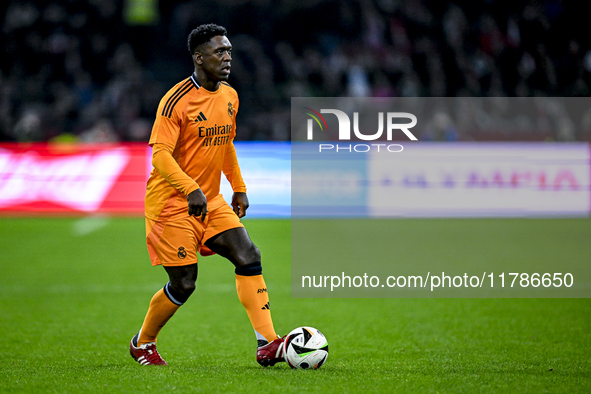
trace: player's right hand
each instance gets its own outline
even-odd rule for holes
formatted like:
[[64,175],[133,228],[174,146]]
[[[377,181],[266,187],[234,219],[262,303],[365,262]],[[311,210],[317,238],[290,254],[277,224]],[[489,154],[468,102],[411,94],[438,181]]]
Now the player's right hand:
[[204,221],[207,213],[208,213],[207,204],[207,200],[200,187],[187,196],[188,206],[188,214],[191,216],[195,216],[201,219],[202,223]]

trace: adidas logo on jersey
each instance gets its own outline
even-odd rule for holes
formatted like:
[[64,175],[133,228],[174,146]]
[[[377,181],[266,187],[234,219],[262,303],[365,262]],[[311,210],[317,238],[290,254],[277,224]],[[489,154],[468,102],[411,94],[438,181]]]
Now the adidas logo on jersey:
[[204,116],[203,112],[200,112],[196,119],[195,118],[195,122],[197,122],[206,121],[207,119],[205,115]]
[[261,309],[264,310],[270,310],[270,305],[268,301]]

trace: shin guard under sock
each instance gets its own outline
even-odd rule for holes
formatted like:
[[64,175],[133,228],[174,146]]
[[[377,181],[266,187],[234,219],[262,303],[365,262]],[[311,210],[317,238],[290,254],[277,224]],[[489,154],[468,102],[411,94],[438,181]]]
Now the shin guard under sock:
[[269,299],[266,285],[263,278],[259,262],[245,267],[240,267],[236,269],[236,284],[238,296],[247,313],[253,327],[257,334],[257,339],[260,340],[260,334],[269,342],[277,339],[277,335],[274,329],[270,311]]
[[162,328],[174,314],[182,304],[173,302],[165,292],[166,288],[166,285],[164,289],[160,289],[152,298],[149,308],[142,326],[138,340],[138,346],[146,343],[155,342],[159,333]]

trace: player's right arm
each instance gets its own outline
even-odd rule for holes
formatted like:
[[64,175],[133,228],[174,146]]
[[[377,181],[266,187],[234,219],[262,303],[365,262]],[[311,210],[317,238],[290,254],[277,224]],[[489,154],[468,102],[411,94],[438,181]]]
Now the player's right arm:
[[198,184],[181,169],[177,162],[173,157],[169,147],[165,144],[153,143],[152,164],[164,179],[183,194],[187,195],[188,211],[189,215],[200,216],[203,222],[207,213],[207,199]]
[[153,147],[152,156],[152,165],[168,183],[180,192],[187,196],[188,210],[188,215],[200,216],[203,221],[207,212],[207,200],[203,192],[195,180],[185,173],[173,156],[174,151],[180,135],[180,115],[177,107],[170,112],[162,111],[170,100],[170,94],[175,90],[171,90],[168,94],[164,96],[160,103],[150,139],[149,144]]

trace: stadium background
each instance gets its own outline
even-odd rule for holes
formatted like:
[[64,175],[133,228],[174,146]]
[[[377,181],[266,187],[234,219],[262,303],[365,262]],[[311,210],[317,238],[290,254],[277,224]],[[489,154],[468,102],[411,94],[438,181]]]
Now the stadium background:
[[[555,0],[535,1],[482,0],[445,2],[425,0],[330,1],[326,0],[240,1],[232,0],[206,1],[106,0],[78,1],[8,1],[0,6],[2,16],[0,70],[0,141],[46,141],[66,133],[87,141],[146,141],[155,109],[163,93],[193,70],[186,47],[187,33],[198,24],[214,21],[227,27],[235,49],[231,81],[241,95],[240,140],[289,141],[289,97],[382,96],[588,96],[591,77],[591,45],[586,29],[587,17],[580,3]],[[577,134],[578,127],[560,136],[550,131],[531,135],[496,135],[503,130],[473,131],[460,139],[590,140]]]
[[[200,264],[199,299],[192,300],[166,328],[158,344],[172,368],[164,370],[139,370],[126,355],[126,344],[144,315],[147,300],[164,281],[161,269],[148,270],[141,213],[115,218],[107,208],[98,216],[55,199],[69,193],[67,182],[48,192],[43,182],[27,197],[27,183],[19,185],[24,200],[0,214],[0,331],[0,392],[131,392],[139,388],[193,392],[443,392],[588,392],[591,386],[589,326],[591,309],[588,299],[539,300],[535,299],[294,299],[290,297],[290,220],[249,219],[245,222],[255,242],[261,248],[278,331],[285,332],[304,323],[320,327],[331,342],[331,357],[317,374],[294,374],[282,367],[271,370],[253,369],[252,340],[247,318],[236,299],[231,268],[215,255]],[[142,185],[149,165],[145,148],[158,100],[167,89],[192,71],[185,43],[189,31],[198,24],[212,21],[226,26],[235,49],[231,82],[242,97],[237,136],[254,165],[269,140],[285,147],[290,138],[290,98],[298,96],[415,97],[588,96],[591,79],[591,45],[583,3],[558,1],[435,1],[429,0],[319,1],[215,1],[96,0],[90,1],[7,1],[0,6],[2,16],[0,70],[0,135],[3,163],[33,163],[36,173],[0,172],[0,198],[17,189],[5,187],[15,174],[22,180],[56,182],[44,161],[85,154],[88,164],[110,148],[140,152],[131,175],[110,194],[121,204],[128,181]],[[386,227],[393,237],[400,261],[431,260],[451,268],[456,261],[485,263],[499,255],[508,263],[526,261],[534,270],[537,261],[586,263],[591,259],[589,218],[523,219],[389,219],[363,223],[366,228]],[[508,130],[493,123],[487,127],[448,132],[442,129],[418,137],[425,142],[504,142],[589,143],[591,136],[588,116],[575,116],[566,109],[555,116],[548,127]],[[355,220],[321,221],[312,233],[321,238],[356,225]],[[268,191],[275,184],[288,188],[284,171],[278,179],[255,176]],[[347,247],[361,250],[375,241],[369,232]],[[59,141],[91,143],[87,145],[44,145]],[[370,253],[381,258],[379,246]],[[114,212],[126,214],[124,205]]]

